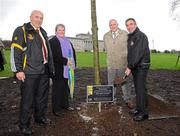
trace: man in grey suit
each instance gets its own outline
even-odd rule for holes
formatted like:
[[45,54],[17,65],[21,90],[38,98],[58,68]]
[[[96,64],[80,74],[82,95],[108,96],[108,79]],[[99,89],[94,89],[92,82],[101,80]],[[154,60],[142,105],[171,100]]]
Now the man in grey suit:
[[[127,65],[127,41],[128,37],[127,35],[128,33],[126,31],[122,30],[118,27],[118,23],[115,19],[111,19],[109,22],[110,31],[107,32],[104,36],[104,42],[107,53],[107,63],[108,79],[108,83],[109,85],[113,85],[114,83],[114,79],[118,76],[122,77],[124,76],[124,72]],[[127,83],[126,83],[122,85],[123,98],[126,104],[131,108],[132,106],[132,98],[131,91]],[[116,86],[115,88],[115,96],[116,94]]]

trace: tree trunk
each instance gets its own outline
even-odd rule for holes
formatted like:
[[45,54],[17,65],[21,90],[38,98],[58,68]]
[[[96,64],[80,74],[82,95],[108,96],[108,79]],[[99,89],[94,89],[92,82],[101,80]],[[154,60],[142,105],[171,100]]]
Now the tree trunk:
[[93,49],[93,53],[94,69],[94,73],[95,83],[96,85],[100,84],[100,71],[99,58],[99,54],[98,41],[98,37],[97,30],[98,32],[97,24],[96,9],[96,0],[91,0],[91,12],[92,28],[92,33]]

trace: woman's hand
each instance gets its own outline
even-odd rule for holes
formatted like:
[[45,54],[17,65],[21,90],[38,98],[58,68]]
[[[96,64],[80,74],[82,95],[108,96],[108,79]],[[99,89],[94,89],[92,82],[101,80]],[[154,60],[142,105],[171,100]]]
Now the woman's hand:
[[73,64],[72,59],[68,59],[67,65],[72,65]]

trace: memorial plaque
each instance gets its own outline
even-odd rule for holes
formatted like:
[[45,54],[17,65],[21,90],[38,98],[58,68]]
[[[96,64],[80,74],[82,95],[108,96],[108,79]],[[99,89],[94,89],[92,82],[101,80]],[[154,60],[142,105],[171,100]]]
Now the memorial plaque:
[[114,96],[114,89],[113,85],[94,85],[92,86],[87,86],[87,102],[89,103],[104,102],[113,102]]

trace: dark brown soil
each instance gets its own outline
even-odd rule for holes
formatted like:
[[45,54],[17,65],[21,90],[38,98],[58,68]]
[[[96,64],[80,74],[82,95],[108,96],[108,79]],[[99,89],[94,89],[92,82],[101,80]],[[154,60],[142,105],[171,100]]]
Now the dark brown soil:
[[[34,132],[33,136],[180,136],[180,79],[180,71],[158,70],[150,70],[148,77],[148,92],[155,97],[149,96],[149,102],[150,116],[152,117],[173,116],[174,118],[161,119],[151,120],[147,120],[143,122],[134,122],[129,114],[128,115],[129,110],[124,103],[121,96],[121,91],[117,91],[118,98],[116,103],[110,103],[102,104],[102,111],[98,113],[98,104],[86,104],[86,85],[93,85],[93,69],[89,68],[82,69],[77,69],[76,74],[76,79],[75,96],[76,106],[82,109],[71,112],[67,112],[64,116],[60,117],[56,117],[52,114],[51,109],[51,100],[49,99],[49,109],[47,115],[54,122],[50,125],[44,126],[39,126],[32,121],[32,127]],[[13,83],[14,79],[12,77],[7,79],[1,79],[0,82],[0,136],[21,136],[18,127],[18,117],[19,109],[20,93],[19,88],[20,82]],[[106,78],[107,74],[106,69],[101,69],[102,84],[106,84],[107,80]],[[49,97],[51,99],[51,90]]]

